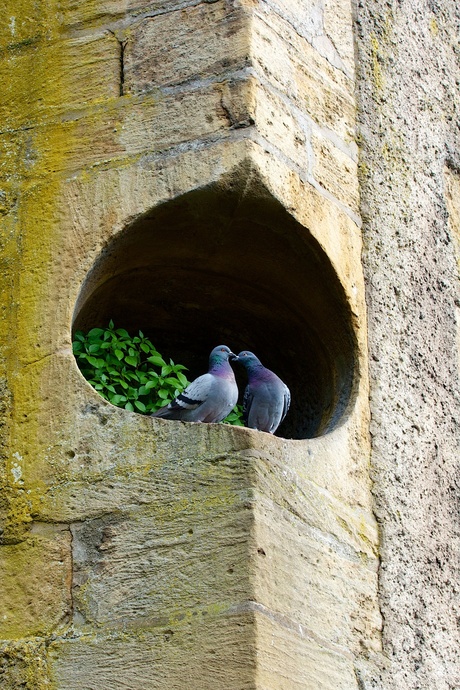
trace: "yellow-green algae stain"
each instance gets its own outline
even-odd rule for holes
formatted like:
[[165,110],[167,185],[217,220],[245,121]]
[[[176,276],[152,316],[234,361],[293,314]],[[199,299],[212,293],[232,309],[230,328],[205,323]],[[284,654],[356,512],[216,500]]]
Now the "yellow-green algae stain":
[[[0,307],[2,313],[1,340],[5,344],[0,354],[0,374],[5,389],[3,399],[7,401],[0,421],[3,436],[1,478],[3,542],[11,546],[1,546],[2,569],[6,575],[4,585],[12,585],[21,578],[24,583],[16,601],[11,594],[8,604],[8,636],[14,639],[37,634],[37,623],[41,630],[49,632],[56,623],[56,616],[44,606],[39,622],[30,615],[37,603],[23,596],[30,586],[39,599],[39,592],[32,585],[32,572],[35,578],[48,566],[49,554],[28,531],[32,515],[43,490],[42,482],[30,479],[30,470],[39,452],[40,426],[39,417],[42,392],[54,382],[42,380],[40,373],[46,360],[42,337],[44,327],[53,330],[53,309],[49,295],[48,275],[52,261],[59,220],[57,208],[62,181],[58,171],[64,169],[66,152],[71,148],[75,125],[65,121],[54,111],[55,103],[71,101],[72,85],[66,78],[67,65],[63,64],[60,46],[59,3],[52,0],[7,0],[0,38],[0,71],[3,91],[0,139],[0,172],[2,281],[7,288],[1,292]],[[11,679],[19,672],[22,680],[21,687],[33,688],[50,687],[42,654],[26,645],[13,646],[3,652],[13,665],[16,658],[16,670],[11,671]],[[70,584],[66,581],[61,602],[56,602],[57,608],[64,607]],[[25,616],[24,607],[32,607]]]
[[372,70],[373,78],[373,82],[375,86],[377,91],[382,90],[384,85],[384,80],[382,68],[380,64],[381,55],[379,43],[377,37],[373,31],[370,38],[371,44]]
[[53,686],[50,682],[47,664],[47,651],[45,642],[41,640],[29,640],[20,643],[12,642],[0,647],[0,654],[2,658],[1,679],[3,690],[15,690],[19,688],[26,690],[52,690]]
[[69,547],[70,543],[70,531],[48,526],[41,534],[32,534],[27,540],[15,545],[2,546],[2,557],[0,561],[0,637],[7,639],[15,639],[23,637],[23,629],[27,627],[28,635],[43,636],[51,634],[61,622],[67,619],[70,608],[70,594],[68,588],[68,580],[71,567]]
[[[0,196],[11,200],[2,224],[2,277],[9,289],[2,292],[0,307],[5,316],[4,325],[10,345],[2,353],[2,377],[6,384],[9,403],[3,419],[6,440],[3,452],[2,493],[8,500],[4,540],[13,544],[24,538],[34,504],[43,488],[38,484],[31,485],[28,479],[28,465],[38,456],[34,449],[39,429],[38,414],[40,393],[37,374],[31,381],[28,365],[37,361],[39,369],[43,359],[41,333],[44,326],[52,327],[52,308],[50,304],[48,277],[57,225],[56,201],[62,181],[55,171],[62,167],[62,158],[72,136],[72,126],[56,118],[47,104],[68,100],[70,85],[66,83],[66,66],[62,63],[59,41],[58,2],[37,3],[33,0],[17,0],[7,5],[6,11],[12,20],[4,24],[1,36],[0,71],[4,92],[0,139]],[[13,474],[19,456],[22,461],[20,482]],[[53,125],[53,141],[46,141],[50,121]],[[37,402],[33,410],[28,406],[31,390]]]
[[389,46],[391,39],[393,23],[393,16],[390,10],[385,16],[384,22],[378,35],[374,30],[370,35],[370,73],[369,75],[375,90],[375,98],[379,99],[385,87],[385,79],[383,66],[387,59],[390,52],[396,50],[395,45]]
[[[97,78],[100,53],[84,52],[91,40],[79,51],[65,35],[61,24],[65,3],[34,0],[8,0],[5,10],[8,19],[0,36],[0,73],[4,96],[0,105],[0,205],[2,264],[2,279],[7,288],[2,294],[2,342],[8,343],[0,352],[0,375],[9,401],[2,418],[4,437],[1,483],[9,511],[4,505],[5,543],[16,543],[25,537],[30,516],[40,504],[45,487],[43,481],[46,462],[46,435],[53,420],[44,420],[45,408],[43,401],[53,396],[53,387],[60,385],[52,380],[49,359],[63,333],[56,333],[53,321],[57,298],[50,281],[56,253],[62,247],[59,238],[63,209],[61,188],[67,172],[81,165],[80,155],[91,150],[91,132],[95,118],[101,120],[104,115],[101,102],[89,122],[82,115],[88,104],[77,101],[82,68],[87,93],[97,96],[100,83]],[[22,457],[21,482],[13,481],[16,453]],[[94,87],[88,86],[88,69],[92,69]],[[106,97],[114,90],[111,86],[105,93]],[[119,69],[115,49],[114,58]],[[106,62],[112,68],[110,58]]]
[[430,31],[433,37],[433,38],[437,38],[439,34],[439,27],[435,18],[434,17],[430,19],[429,25]]

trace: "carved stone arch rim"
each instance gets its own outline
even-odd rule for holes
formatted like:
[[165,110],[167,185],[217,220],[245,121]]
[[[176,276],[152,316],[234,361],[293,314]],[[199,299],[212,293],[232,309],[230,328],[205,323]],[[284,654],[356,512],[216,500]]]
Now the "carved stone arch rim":
[[[291,410],[278,435],[293,439],[313,438],[334,430],[348,418],[356,399],[359,376],[359,352],[352,311],[345,288],[324,249],[308,227],[303,226],[268,187],[261,172],[251,160],[245,160],[230,172],[209,183],[160,202],[136,216],[120,231],[111,237],[88,273],[74,309],[73,329],[106,326],[110,319],[129,330],[142,329],[166,356],[187,364],[190,379],[206,370],[208,352],[214,345],[224,342],[237,351],[250,348],[291,387],[293,401]],[[240,391],[244,390],[245,376],[238,372]]]

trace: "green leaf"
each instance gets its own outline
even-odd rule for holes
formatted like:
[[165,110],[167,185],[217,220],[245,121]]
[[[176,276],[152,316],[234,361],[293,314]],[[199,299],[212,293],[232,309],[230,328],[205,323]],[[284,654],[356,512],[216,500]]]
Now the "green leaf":
[[124,356],[123,352],[119,349],[116,349],[115,352],[115,354],[118,360],[122,360]]
[[223,423],[230,424],[236,426],[244,426],[243,413],[243,408],[241,404],[238,404],[229,414],[222,422]]
[[136,408],[140,410],[141,412],[145,412],[146,411],[146,407],[145,406],[141,401],[137,400],[136,400],[134,404],[135,404]]
[[109,398],[110,402],[115,405],[120,406],[122,402],[123,403],[127,402],[127,398],[124,396],[117,394],[109,396]]
[[182,386],[185,388],[188,384],[188,382],[187,378],[184,374],[179,371],[178,373],[177,371],[177,378]]
[[129,380],[130,381],[138,381],[138,378],[137,371],[127,370],[124,373],[125,379]]
[[155,355],[148,358],[148,361],[156,365],[157,366],[164,366],[165,364],[164,360],[163,359],[160,355]]
[[150,351],[150,349],[146,343],[142,342],[141,344],[140,342],[140,347],[143,351],[145,353],[149,353]]
[[99,328],[93,328],[88,332],[87,337],[89,339],[93,340],[96,338],[98,338],[103,335],[104,331],[103,329]]
[[134,412],[134,409],[131,403],[129,402],[127,402],[124,406],[125,409],[130,411]]
[[119,335],[123,337],[129,338],[129,336],[128,332],[124,329],[118,329],[114,332],[116,332],[118,336]]
[[113,329],[114,328],[114,324],[113,320],[110,320],[109,323],[109,329]]
[[174,377],[168,377],[164,379],[165,382],[172,386],[176,387],[179,383],[178,379]]
[[127,356],[124,361],[133,366],[136,366],[138,361],[136,357],[134,356]]

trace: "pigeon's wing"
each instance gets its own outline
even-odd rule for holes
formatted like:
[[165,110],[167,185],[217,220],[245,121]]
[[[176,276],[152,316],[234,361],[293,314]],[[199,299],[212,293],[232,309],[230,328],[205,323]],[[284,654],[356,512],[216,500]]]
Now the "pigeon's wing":
[[195,410],[207,400],[209,396],[214,377],[208,373],[197,378],[173,401],[170,405],[183,410]]
[[254,396],[250,386],[248,385],[245,390],[243,400],[243,418],[247,426],[248,423],[249,413],[251,406],[253,402]]
[[166,406],[158,410],[151,416],[173,419],[181,419],[183,413],[195,411],[207,400],[214,378],[211,374],[207,373],[196,379],[178,396]]
[[282,413],[280,421],[280,425],[281,424],[285,417],[289,409],[291,400],[291,396],[290,391],[287,386],[285,386],[284,395],[284,404]]
[[272,375],[271,380],[260,383],[249,384],[246,389],[243,402],[243,413],[246,426],[270,433],[274,433],[283,420],[287,413],[290,403],[290,392],[286,385],[277,377],[270,372]]

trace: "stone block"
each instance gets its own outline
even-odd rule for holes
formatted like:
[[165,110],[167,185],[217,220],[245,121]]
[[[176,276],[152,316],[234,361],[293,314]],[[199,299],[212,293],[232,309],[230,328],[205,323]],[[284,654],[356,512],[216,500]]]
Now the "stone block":
[[21,543],[0,547],[0,638],[5,639],[49,635],[63,629],[64,625],[69,621],[71,609],[71,536],[68,528],[55,525],[35,524],[29,537]]
[[354,671],[353,660],[345,650],[338,646],[328,644],[313,632],[272,612],[264,611],[257,611],[256,618],[257,638],[261,652],[258,656],[257,688],[261,690],[316,690],[320,689],[343,690],[361,690]]
[[314,156],[313,175],[317,182],[322,186],[345,206],[351,209],[355,214],[359,214],[359,191],[357,173],[357,162],[347,153],[343,151],[331,141],[318,133],[313,132],[312,143]]
[[128,687],[133,690],[207,690],[254,690],[256,665],[255,638],[253,615],[249,612],[241,614],[227,614],[186,617],[179,622],[173,622],[157,628],[136,630],[85,636],[52,642],[49,649],[50,669],[56,686],[63,690],[73,690],[77,687],[97,690],[112,690],[116,687]]
[[[47,123],[42,127],[33,129],[27,133],[26,146],[31,158],[30,175],[39,177],[45,172],[66,172],[70,174],[86,168],[90,170],[97,166],[113,166],[123,161],[135,163],[138,156],[148,153],[162,153],[193,141],[209,142],[219,136],[226,136],[230,128],[237,126],[240,120],[245,128],[251,120],[252,99],[247,96],[247,83],[235,82],[227,86],[212,85],[196,91],[166,97],[156,93],[130,101],[113,100],[100,107],[88,110],[80,118]],[[11,149],[11,135],[0,134],[0,146]],[[18,144],[19,156],[24,153]],[[57,140],[61,147],[55,148]]]
[[189,0],[185,3],[174,0],[88,0],[82,3],[77,0],[68,0],[59,3],[59,15],[61,22],[70,30],[74,29],[90,31],[95,28],[101,28],[128,19],[129,24],[138,21],[139,14],[142,19],[144,15],[161,15],[166,12],[172,12],[186,5],[192,5],[194,0]]
[[365,314],[362,310],[363,285],[359,262],[360,260],[362,243],[357,216],[351,210],[339,205],[321,192],[320,188],[314,186],[298,175],[280,159],[263,150],[262,141],[259,145],[248,142],[248,153],[267,187],[305,227],[315,238],[324,249],[341,280],[351,304],[353,313],[360,319],[360,327],[365,325],[363,319]]
[[74,623],[78,626],[142,627],[169,626],[176,620],[225,610],[239,601],[252,598],[248,544],[253,519],[248,496],[229,493],[209,479],[198,482],[191,477],[188,492],[171,481],[169,499],[162,497],[128,515],[117,513],[72,526],[74,563]]
[[[0,77],[5,85],[4,97],[0,105],[0,117],[10,130],[46,124],[45,129],[49,131],[49,123],[60,122],[62,118],[69,120],[73,119],[73,111],[118,96],[120,75],[118,43],[110,33],[74,39],[68,39],[59,43],[59,51],[53,41],[45,45],[38,53],[34,45],[25,46],[22,50],[0,57]],[[33,135],[29,133],[30,144],[23,152],[23,156],[29,150],[29,172],[34,173],[35,157],[41,149],[37,147],[36,155],[30,153],[33,148]],[[57,139],[55,134],[48,143],[52,146],[56,146]],[[21,83],[21,88],[17,89],[17,83]]]
[[268,17],[259,9],[254,17],[251,44],[251,60],[262,81],[267,81],[306,118],[310,118],[320,126],[331,130],[348,145],[354,139],[355,109],[352,84],[340,70],[334,68],[303,36],[292,32],[292,28],[286,17],[271,13]]
[[[352,73],[349,69],[349,64],[341,58],[345,41],[347,49],[352,42],[351,10],[349,16],[341,15],[345,22],[340,37],[336,32],[331,36],[328,31],[331,21],[327,14],[327,9],[324,4],[313,0],[306,2],[299,0],[271,0],[258,6],[259,11],[266,16],[267,24],[274,24],[279,18],[289,27],[288,32],[291,36],[290,43],[300,37],[310,44],[314,50],[338,72],[342,73],[351,82]],[[336,45],[334,39],[340,44]]]
[[297,109],[292,108],[279,93],[256,82],[255,87],[255,120],[257,130],[269,147],[274,147],[290,159],[295,166],[308,176],[310,164],[310,124]]
[[324,22],[324,32],[333,44],[345,66],[346,74],[350,76],[352,82],[355,72],[355,55],[353,25],[353,10],[350,0],[325,0],[323,20]]
[[[358,657],[363,648],[379,652],[381,620],[374,596],[376,590],[378,561],[375,552],[375,545],[368,542],[366,532],[372,531],[372,517],[368,515],[369,525],[365,524],[362,515],[360,526],[358,515],[351,517],[349,511],[312,485],[308,487],[293,486],[289,496],[286,490],[277,496],[259,495],[255,510],[255,541],[258,549],[253,555],[256,570],[255,583],[255,600],[267,610],[289,622],[294,629],[316,639],[319,644],[327,648],[335,645],[342,650],[346,649]],[[299,489],[303,498],[296,500],[292,497]]]
[[126,73],[125,82],[127,90],[134,94],[145,92],[159,87],[174,86],[218,77],[221,81],[225,74],[244,68],[248,61],[250,40],[249,29],[249,15],[239,5],[229,6],[221,2],[185,7],[179,10],[145,19],[132,28],[127,39],[125,55]]

